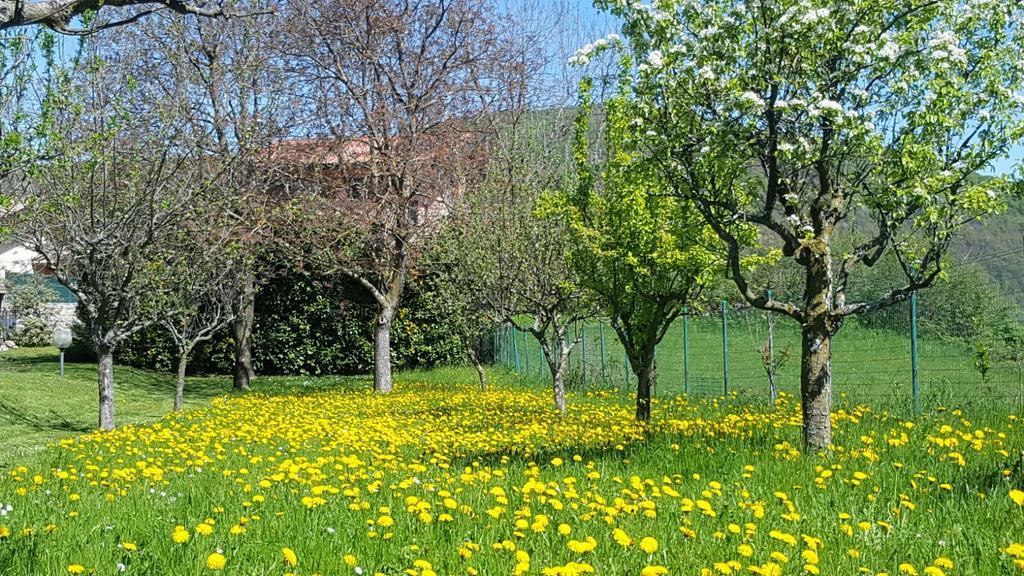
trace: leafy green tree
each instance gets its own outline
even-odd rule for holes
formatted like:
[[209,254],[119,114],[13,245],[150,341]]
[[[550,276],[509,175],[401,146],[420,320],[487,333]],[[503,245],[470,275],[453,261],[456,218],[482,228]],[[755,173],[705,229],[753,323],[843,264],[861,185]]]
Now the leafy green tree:
[[[831,444],[831,339],[850,315],[887,307],[932,284],[942,271],[942,257],[956,231],[968,222],[1001,209],[1009,178],[975,179],[969,177],[1003,156],[1024,136],[1024,60],[1020,59],[1024,6],[1016,2],[877,0],[733,0],[633,2],[598,0],[623,21],[624,44],[636,64],[620,69],[627,80],[623,96],[632,102],[631,125],[647,154],[658,163],[668,186],[677,196],[693,202],[729,249],[730,273],[741,294],[755,307],[783,314],[800,324],[802,332],[801,390],[805,445],[815,450]],[[774,248],[804,271],[803,297],[769,300],[762,286],[752,286],[740,263],[745,254]],[[896,258],[903,274],[902,284],[871,300],[850,301],[846,290],[849,279],[887,254]],[[839,252],[833,241],[838,226],[854,214],[864,214],[871,232],[866,242]],[[739,231],[752,223],[761,233],[756,248],[747,248]],[[581,61],[596,49],[582,51]]]
[[649,420],[651,415],[651,394],[657,380],[655,349],[673,322],[722,267],[721,243],[690,203],[673,198],[659,170],[633,139],[631,101],[613,97],[604,108],[602,154],[590,153],[591,81],[584,79],[575,130],[574,149],[578,180],[576,188],[546,197],[545,211],[563,216],[574,239],[569,258],[582,286],[594,295],[599,306],[610,318],[610,322],[625,350],[632,370],[637,378],[636,419]]

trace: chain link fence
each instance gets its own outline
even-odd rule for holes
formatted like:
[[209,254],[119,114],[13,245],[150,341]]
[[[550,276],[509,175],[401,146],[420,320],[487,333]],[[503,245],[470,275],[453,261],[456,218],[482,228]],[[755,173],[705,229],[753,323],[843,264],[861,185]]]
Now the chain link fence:
[[[832,342],[833,393],[837,403],[866,403],[903,412],[916,412],[943,407],[999,406],[1024,412],[1024,248],[971,258],[949,267],[941,281],[910,299],[884,309],[847,318]],[[799,325],[791,318],[750,308],[746,303],[723,301],[717,310],[682,316],[670,329],[657,350],[658,395],[737,396],[750,401],[771,402],[773,390],[799,397],[801,339]],[[595,320],[579,327],[583,337],[571,355],[567,381],[572,385],[600,386],[631,390],[636,386],[622,347],[607,321]],[[540,348],[533,336],[506,326],[496,331],[496,361],[516,371],[543,379],[551,378]],[[877,281],[849,287],[850,300],[875,297],[889,288]]]

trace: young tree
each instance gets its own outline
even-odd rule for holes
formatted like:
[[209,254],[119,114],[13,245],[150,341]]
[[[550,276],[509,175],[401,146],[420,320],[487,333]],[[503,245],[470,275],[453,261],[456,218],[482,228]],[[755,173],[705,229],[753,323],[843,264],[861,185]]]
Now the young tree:
[[542,1],[518,3],[509,44],[509,62],[519,67],[508,70],[508,81],[502,83],[509,106],[492,120],[495,127],[489,148],[486,180],[478,187],[467,190],[450,223],[455,233],[448,252],[456,287],[468,301],[469,314],[488,318],[492,325],[512,326],[537,340],[551,376],[554,406],[562,413],[566,411],[565,382],[571,351],[581,340],[583,323],[597,313],[592,299],[587,297],[567,259],[572,240],[565,223],[539,215],[537,203],[544,191],[570,186],[572,178],[571,134],[573,113],[571,108],[579,71],[566,65],[567,56],[562,52],[568,42],[574,44],[580,25],[566,4]]
[[480,148],[476,132],[498,93],[495,83],[506,64],[501,59],[499,30],[492,19],[496,10],[488,1],[452,0],[422,2],[351,0],[320,0],[289,4],[288,55],[318,120],[323,138],[295,145],[292,152],[323,168],[315,178],[321,183],[315,198],[305,197],[306,207],[319,205],[324,211],[306,231],[320,230],[325,235],[294,243],[321,248],[303,251],[310,266],[320,268],[320,273],[339,272],[358,282],[376,300],[374,388],[382,394],[391,391],[390,330],[410,272],[415,267],[423,245],[455,195],[466,189],[477,172],[472,166]]
[[181,234],[178,245],[172,248],[178,252],[173,273],[169,277],[161,307],[165,311],[159,322],[174,342],[178,356],[177,376],[173,409],[178,412],[183,406],[186,371],[190,356],[196,345],[210,339],[232,322],[240,292],[244,285],[237,276],[240,269],[233,260],[247,256],[233,239],[231,226],[208,214],[204,214],[188,223],[187,231]]
[[[831,444],[831,340],[848,316],[895,304],[933,283],[942,271],[942,257],[958,228],[1000,208],[1009,183],[1005,176],[981,181],[970,177],[1003,156],[1024,134],[1024,61],[1019,56],[1024,6],[1013,2],[910,1],[866,0],[854,3],[825,0],[738,1],[714,0],[702,3],[664,2],[652,6],[624,2],[600,1],[621,19],[634,66],[621,71],[630,77],[626,95],[634,104],[634,129],[677,196],[691,200],[728,247],[731,275],[743,297],[755,307],[789,316],[802,326],[801,389],[805,446],[821,450]],[[749,250],[738,231],[756,225],[761,246],[775,247],[804,270],[803,297],[793,302],[768,298],[763,287],[751,286],[740,262]],[[871,300],[847,301],[849,278],[890,253],[900,262],[904,284]],[[853,219],[872,222],[868,239],[851,250],[836,253],[834,240],[841,223]]]
[[434,308],[447,318],[447,324],[456,332],[468,358],[476,370],[481,391],[488,390],[488,380],[479,345],[496,325],[493,313],[488,305],[484,285],[474,269],[465,263],[465,250],[472,243],[465,235],[468,231],[464,222],[465,215],[457,209],[456,214],[448,218],[442,225],[436,242],[432,243],[423,266],[435,277],[429,296],[435,300]]
[[456,269],[472,283],[472,289],[494,321],[528,333],[539,343],[550,373],[554,403],[559,412],[566,412],[565,379],[570,353],[581,337],[581,323],[595,315],[594,303],[582,289],[579,278],[567,260],[573,240],[566,225],[560,220],[543,217],[535,211],[543,191],[569,185],[572,169],[569,149],[572,112],[562,108],[526,114],[509,120],[500,130],[492,156],[489,178],[484,184],[467,194],[459,208],[455,224],[461,232],[452,251]]
[[109,431],[115,427],[113,355],[119,343],[131,334],[158,321],[169,272],[174,269],[175,252],[171,249],[188,216],[188,208],[202,202],[199,197],[216,176],[195,159],[195,146],[178,137],[178,126],[170,117],[157,124],[125,107],[130,91],[110,92],[109,85],[121,85],[98,59],[90,58],[84,71],[71,82],[62,82],[61,90],[53,92],[47,104],[43,138],[46,161],[34,164],[29,173],[32,186],[23,188],[16,200],[19,210],[13,215],[12,236],[41,255],[58,280],[78,297],[99,362],[99,428]]
[[630,102],[616,96],[605,102],[600,155],[591,151],[591,80],[585,79],[581,86],[581,101],[575,126],[574,153],[577,166],[577,187],[545,198],[546,211],[565,220],[572,233],[571,262],[582,286],[593,294],[619,338],[637,380],[636,419],[645,421],[651,418],[651,395],[656,383],[656,348],[673,322],[721,270],[724,253],[716,236],[690,204],[673,198],[659,172],[632,138]]

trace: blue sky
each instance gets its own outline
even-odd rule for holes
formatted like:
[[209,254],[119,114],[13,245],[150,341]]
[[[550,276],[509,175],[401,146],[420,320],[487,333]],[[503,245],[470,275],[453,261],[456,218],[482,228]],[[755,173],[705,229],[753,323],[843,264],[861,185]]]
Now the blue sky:
[[[592,0],[574,0],[576,9],[578,10],[583,21],[591,23],[595,29],[607,32],[616,31],[617,25],[614,18],[594,8]],[[1024,146],[1017,146],[1012,149],[1008,157],[996,162],[985,174],[1005,174],[1009,173],[1024,160]]]

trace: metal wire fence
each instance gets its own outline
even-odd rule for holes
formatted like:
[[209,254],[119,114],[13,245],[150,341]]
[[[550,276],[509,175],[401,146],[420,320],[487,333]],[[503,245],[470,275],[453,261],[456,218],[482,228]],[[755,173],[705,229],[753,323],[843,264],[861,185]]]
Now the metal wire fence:
[[[943,407],[999,406],[1024,411],[1024,252],[1020,249],[975,258],[949,268],[944,280],[900,304],[847,319],[832,341],[833,389],[837,402],[863,403],[911,413]],[[657,395],[689,394],[699,396],[735,395],[748,400],[770,402],[772,379],[778,390],[798,397],[800,373],[800,332],[798,323],[787,317],[754,309],[744,303],[724,301],[716,311],[682,316],[671,328],[657,349]],[[571,385],[608,387],[630,390],[636,385],[621,345],[607,321],[595,320],[579,327],[583,337],[570,356],[567,382]],[[514,370],[546,380],[550,375],[537,341],[530,335],[507,326],[496,332],[496,361]],[[879,283],[849,289],[852,297],[868,297],[879,288]]]

